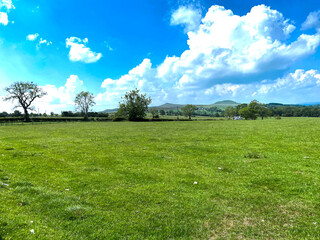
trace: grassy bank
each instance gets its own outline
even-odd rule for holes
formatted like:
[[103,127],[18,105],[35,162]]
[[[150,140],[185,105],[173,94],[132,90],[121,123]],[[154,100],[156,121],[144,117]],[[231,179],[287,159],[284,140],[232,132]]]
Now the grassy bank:
[[291,118],[282,120],[236,121],[150,122],[143,123],[115,122],[6,126],[0,127],[0,239],[208,239],[241,239],[319,239],[320,211],[320,152],[320,118]]

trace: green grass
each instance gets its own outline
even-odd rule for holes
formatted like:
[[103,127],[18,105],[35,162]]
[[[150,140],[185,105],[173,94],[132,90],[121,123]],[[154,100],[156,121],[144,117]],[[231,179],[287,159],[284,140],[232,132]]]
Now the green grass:
[[277,120],[235,121],[152,122],[144,123],[119,122],[50,124],[0,127],[0,239],[320,239],[320,233],[320,119],[312,118]]

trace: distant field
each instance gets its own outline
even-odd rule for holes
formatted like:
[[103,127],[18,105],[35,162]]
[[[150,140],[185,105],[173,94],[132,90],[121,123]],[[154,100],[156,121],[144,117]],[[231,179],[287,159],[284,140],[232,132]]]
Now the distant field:
[[155,122],[139,123],[124,122],[84,123],[67,123],[0,127],[0,239],[320,239],[320,118],[290,118],[281,120],[233,121]]

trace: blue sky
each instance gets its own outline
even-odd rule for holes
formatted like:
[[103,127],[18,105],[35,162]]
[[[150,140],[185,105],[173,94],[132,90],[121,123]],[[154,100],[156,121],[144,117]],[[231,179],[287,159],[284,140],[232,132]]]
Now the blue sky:
[[[137,87],[153,99],[152,105],[159,105],[167,102],[180,103],[209,104],[219,100],[231,99],[240,102],[248,102],[254,99],[264,102],[300,103],[309,102],[319,102],[320,78],[320,2],[313,0],[274,1],[238,0],[197,1],[149,0],[130,1],[86,0],[28,0],[0,0],[0,96],[6,96],[4,88],[17,81],[34,81],[49,93],[46,97],[35,102],[36,108],[43,112],[67,110],[74,110],[73,101],[76,93],[82,90],[87,90],[95,94],[97,103],[93,110],[97,111],[117,106],[125,92]],[[0,111],[12,111],[13,103],[0,101]]]

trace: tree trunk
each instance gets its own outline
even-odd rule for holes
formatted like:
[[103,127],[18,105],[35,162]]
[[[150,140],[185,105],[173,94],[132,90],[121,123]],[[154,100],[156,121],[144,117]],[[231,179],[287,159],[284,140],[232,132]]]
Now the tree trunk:
[[86,121],[88,121],[88,114],[86,112],[84,119]]
[[191,115],[189,115],[189,120],[191,120]]
[[25,122],[31,122],[29,115],[29,114],[26,108],[24,108],[25,120]]

